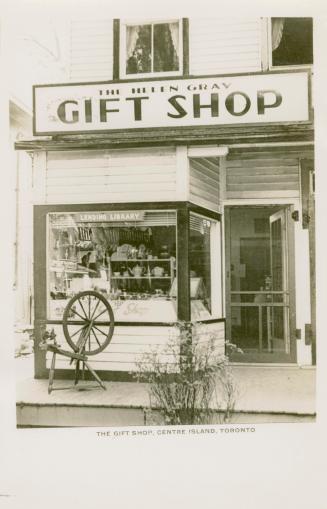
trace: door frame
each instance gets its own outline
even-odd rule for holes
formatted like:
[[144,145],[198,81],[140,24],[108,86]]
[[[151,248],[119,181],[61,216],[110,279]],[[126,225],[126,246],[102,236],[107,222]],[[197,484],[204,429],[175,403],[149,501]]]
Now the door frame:
[[[289,228],[287,218],[287,209],[283,208],[269,216],[270,245],[270,263],[271,267],[270,272],[272,279],[272,285],[274,280],[273,267],[273,253],[272,224],[276,221],[281,220],[282,252],[282,288],[288,288],[288,308],[283,308],[283,320],[284,340],[286,343],[286,348],[290,353],[290,322],[289,315],[290,317],[289,296],[290,293],[289,288],[289,256],[288,237],[289,235],[288,230]],[[274,307],[271,311],[272,317],[274,314]],[[272,286],[274,291],[276,289]]]
[[285,210],[285,219],[287,235],[286,236],[286,248],[288,253],[287,260],[288,288],[289,292],[289,330],[290,352],[289,354],[284,353],[276,354],[272,360],[270,353],[235,353],[230,356],[231,362],[242,363],[272,363],[276,364],[281,363],[297,363],[296,346],[296,329],[295,286],[295,242],[294,225],[291,215],[294,209],[294,205],[288,204],[268,203],[270,204],[264,204],[224,205],[224,224],[225,236],[224,240],[225,246],[225,299],[226,321],[226,341],[233,343],[231,332],[231,284],[230,271],[231,249],[231,210],[237,208],[247,209],[252,208],[277,208]]

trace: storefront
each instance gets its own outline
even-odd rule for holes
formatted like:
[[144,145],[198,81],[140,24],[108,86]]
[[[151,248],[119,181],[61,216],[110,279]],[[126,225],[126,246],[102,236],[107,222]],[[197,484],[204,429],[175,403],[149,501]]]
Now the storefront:
[[[41,86],[35,88],[35,133],[38,139],[17,143],[17,148],[34,152],[35,201],[34,218],[35,329],[38,343],[46,328],[54,328],[60,343],[65,342],[62,330],[62,316],[69,299],[81,291],[92,289],[103,294],[113,307],[115,322],[114,336],[107,349],[94,358],[94,367],[107,379],[128,378],[142,352],[166,343],[177,330],[174,324],[181,320],[201,322],[204,337],[215,337],[216,351],[223,352],[226,339],[244,350],[232,359],[236,362],[312,364],[312,350],[307,334],[311,323],[310,292],[309,234],[303,223],[304,182],[313,169],[312,164],[302,173],[303,161],[313,161],[311,119],[308,72],[293,73],[263,73],[251,75],[111,83]],[[36,348],[36,377],[45,377],[49,366],[44,353]],[[72,366],[61,360],[61,376],[68,376]],[[83,302],[75,307],[76,315],[83,314]],[[71,334],[78,334],[78,326],[72,325]],[[97,332],[105,334],[105,326]],[[96,335],[89,341],[98,342]]]

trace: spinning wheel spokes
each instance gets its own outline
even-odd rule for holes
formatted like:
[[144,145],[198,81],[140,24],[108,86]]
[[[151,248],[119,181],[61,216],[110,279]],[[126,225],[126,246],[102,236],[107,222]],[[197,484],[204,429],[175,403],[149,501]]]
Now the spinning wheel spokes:
[[[104,350],[109,343],[112,337],[114,328],[114,317],[112,309],[110,305],[103,295],[94,291],[84,291],[74,296],[69,302],[66,307],[63,318],[63,328],[65,337],[68,343],[75,352],[83,351],[87,355],[94,355]],[[95,333],[101,333],[101,335]]]
[[101,346],[101,343],[99,342],[97,337],[92,327],[92,332],[95,338],[97,343],[98,343],[99,347]]

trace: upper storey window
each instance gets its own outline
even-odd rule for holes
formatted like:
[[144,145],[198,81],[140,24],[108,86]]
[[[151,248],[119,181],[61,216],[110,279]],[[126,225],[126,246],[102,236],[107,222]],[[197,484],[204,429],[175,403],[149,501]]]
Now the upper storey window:
[[175,21],[138,24],[132,24],[126,23],[121,26],[121,73],[122,77],[132,77],[136,75],[139,77],[151,75],[177,75],[182,73],[183,50],[182,45],[182,22],[177,20]]
[[313,33],[312,18],[271,18],[271,31],[272,67],[280,66],[309,65],[313,63]]

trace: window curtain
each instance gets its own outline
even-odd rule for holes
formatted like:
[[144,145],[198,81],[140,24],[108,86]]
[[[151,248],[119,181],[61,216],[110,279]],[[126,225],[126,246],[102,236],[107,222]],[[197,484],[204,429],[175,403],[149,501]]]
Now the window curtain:
[[178,23],[171,23],[173,24],[169,24],[169,28],[171,35],[174,48],[175,51],[178,56],[179,50],[179,27]]
[[271,32],[272,40],[272,51],[276,50],[279,46],[282,39],[283,33],[284,23],[285,19],[283,18],[272,18],[272,28]]
[[151,34],[152,30],[151,25],[139,25],[137,26],[133,26],[127,27],[126,38],[126,70],[127,74],[151,72],[151,62],[152,58],[151,53]]
[[138,37],[139,30],[139,26],[129,26],[127,27],[126,42],[126,47],[127,59],[128,59],[132,56],[134,51],[136,48],[136,44]]
[[175,71],[179,69],[178,48],[178,26],[177,22],[172,24],[154,24],[154,72],[160,72]]

